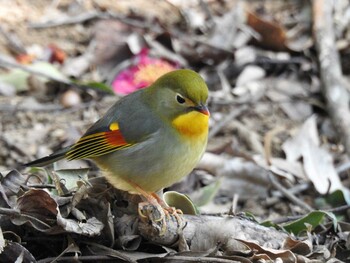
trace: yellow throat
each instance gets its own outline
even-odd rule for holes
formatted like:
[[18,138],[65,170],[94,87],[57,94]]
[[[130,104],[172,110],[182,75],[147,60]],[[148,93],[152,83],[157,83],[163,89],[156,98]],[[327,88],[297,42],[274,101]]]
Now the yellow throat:
[[197,111],[192,111],[185,114],[183,114],[175,118],[172,122],[173,126],[179,131],[179,133],[187,137],[193,138],[194,137],[199,137],[206,136],[208,132],[208,124],[209,116],[205,114],[201,113]]

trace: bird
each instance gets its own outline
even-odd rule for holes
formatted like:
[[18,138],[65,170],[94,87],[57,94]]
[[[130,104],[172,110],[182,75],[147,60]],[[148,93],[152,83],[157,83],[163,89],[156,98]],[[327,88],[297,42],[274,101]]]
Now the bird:
[[109,183],[116,188],[133,194],[137,194],[160,210],[161,218],[168,212],[174,213],[174,208],[170,208],[157,193],[164,188],[168,187],[180,180],[191,172],[200,160],[205,151],[208,139],[209,121],[210,114],[207,106],[208,94],[208,88],[203,78],[197,73],[189,69],[178,69],[165,74],[148,87],[136,91],[119,99],[98,121],[93,124],[77,142],[71,145],[40,159],[24,164],[28,166],[45,166],[64,158],[68,160],[87,159],[94,161],[101,170]]

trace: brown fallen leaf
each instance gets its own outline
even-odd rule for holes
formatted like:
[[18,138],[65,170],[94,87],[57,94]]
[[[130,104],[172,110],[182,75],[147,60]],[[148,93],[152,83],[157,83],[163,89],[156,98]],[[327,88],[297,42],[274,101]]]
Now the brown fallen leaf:
[[252,28],[260,35],[260,39],[256,39],[252,40],[253,43],[264,48],[276,51],[287,51],[288,49],[285,44],[287,39],[285,29],[280,25],[267,20],[262,18],[255,13],[247,11],[247,24]]
[[294,253],[289,250],[280,250],[269,248],[263,247],[256,243],[252,241],[248,241],[239,239],[235,239],[241,242],[247,246],[247,247],[255,252],[252,258],[255,260],[264,260],[271,261],[271,259],[274,263],[274,260],[280,259],[285,263],[293,263],[297,262],[296,255],[294,255]]

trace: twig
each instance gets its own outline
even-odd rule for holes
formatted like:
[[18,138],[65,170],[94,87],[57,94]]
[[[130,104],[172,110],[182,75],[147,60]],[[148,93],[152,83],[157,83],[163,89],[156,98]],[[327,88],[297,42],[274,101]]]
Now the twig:
[[[267,206],[272,206],[280,202],[280,198],[284,196],[279,190],[274,191],[271,198],[266,199],[265,204]],[[306,190],[310,187],[310,183],[305,183],[301,184],[298,184],[288,189],[288,191],[294,195]]]
[[80,88],[91,88],[90,86],[82,84],[79,84],[75,83],[67,78],[58,78],[42,72],[35,70],[32,69],[22,65],[15,62],[10,61],[0,56],[0,67],[7,68],[17,68],[29,73],[32,74],[43,77],[56,82],[75,87]]
[[12,217],[19,217],[23,219],[24,220],[29,220],[37,223],[43,226],[48,229],[49,227],[50,229],[50,225],[46,224],[46,223],[39,219],[34,216],[27,214],[22,213],[20,210],[16,209],[12,209],[1,207],[0,208],[0,215],[6,215]]
[[77,24],[89,21],[95,19],[115,19],[120,21],[128,25],[149,30],[155,33],[160,33],[163,31],[159,25],[155,25],[150,23],[146,23],[145,21],[139,21],[132,19],[126,17],[122,15],[109,12],[103,12],[94,11],[90,12],[86,12],[74,17],[68,17],[57,19],[52,20],[42,23],[29,23],[27,27],[35,29],[40,29],[68,25]]
[[76,16],[68,17],[64,17],[59,19],[53,20],[48,21],[43,23],[29,23],[28,26],[30,28],[37,29],[41,29],[45,28],[62,26],[67,25],[78,24],[94,19],[102,17],[103,13],[94,11],[90,12],[91,11],[83,13],[82,13]]
[[[263,145],[262,145],[260,136],[254,131],[246,126],[241,122],[237,120],[232,120],[230,126],[236,130],[237,130],[238,135],[248,146],[251,150],[258,154],[263,155],[264,154],[264,150]],[[249,159],[251,160],[250,156]]]
[[[305,216],[306,215],[298,215],[294,216],[289,216],[278,218],[274,220],[272,220],[270,221],[276,224],[279,224],[288,222],[292,221],[297,220]],[[334,213],[345,211],[345,210],[350,209],[350,205],[345,205],[331,209],[324,210],[324,211]]]
[[292,202],[297,205],[309,212],[313,211],[314,209],[298,198],[284,187],[275,179],[274,175],[270,172],[268,172],[268,175],[271,182],[274,187],[283,193],[286,198],[287,198]]
[[281,132],[285,131],[286,129],[287,128],[283,125],[284,126],[278,126],[267,132],[264,137],[264,148],[265,158],[268,165],[271,165],[271,160],[272,156],[271,152],[272,148],[272,142],[273,138],[279,134]]
[[23,45],[17,35],[13,32],[9,32],[2,27],[0,25],[0,34],[2,34],[7,41],[8,42],[8,46],[11,50],[17,54],[22,54],[26,53],[25,47]]
[[228,215],[233,215],[237,212],[234,211],[236,211],[239,198],[239,195],[235,193],[233,196],[233,199],[229,210]]
[[186,256],[180,256],[174,255],[176,256],[170,256],[162,258],[165,260],[163,262],[204,262],[223,263],[230,263],[239,262],[229,259],[228,259],[217,257],[210,257]]
[[27,151],[26,153],[22,148],[21,148],[14,143],[7,139],[5,136],[1,135],[0,136],[0,141],[4,142],[6,146],[8,149],[12,149],[22,156],[28,157]]
[[350,209],[350,205],[345,205],[337,207],[330,209],[326,210],[327,212],[331,212],[335,213],[344,211]]
[[200,0],[199,3],[199,5],[204,12],[207,18],[207,20],[205,24],[209,29],[212,29],[215,24],[214,18],[211,10],[209,6],[208,5],[207,1],[203,0]]
[[209,134],[209,138],[211,138],[215,136],[228,122],[235,118],[239,115],[244,111],[248,109],[248,106],[244,105],[242,105],[242,107],[236,109],[231,111],[222,121],[218,123],[210,130]]
[[297,220],[305,216],[306,215],[298,215],[294,216],[289,216],[273,219],[275,220],[271,220],[272,223],[276,224],[280,224],[292,221]]
[[[94,262],[92,261],[99,262],[116,262],[116,257],[114,257],[106,255],[88,255],[86,256],[77,256],[79,257],[73,256],[66,256],[60,257],[58,262],[85,262],[83,261],[90,262]],[[49,258],[42,259],[36,262],[41,263],[52,263],[57,258],[55,257],[47,257]]]
[[144,35],[144,38],[147,43],[150,47],[154,49],[158,56],[165,58],[173,62],[178,63],[182,66],[184,67],[188,67],[188,63],[187,60],[180,55],[173,52],[169,50],[161,44],[158,42],[154,40],[148,35]]
[[[183,217],[187,224],[182,230],[184,237],[189,245],[191,251],[203,251],[211,248],[217,244],[226,244],[224,253],[228,253],[236,249],[239,242],[236,243],[236,238],[244,237],[245,241],[253,240],[261,246],[266,246],[267,244],[271,248],[276,248],[289,236],[285,233],[272,228],[264,227],[246,218],[243,218],[239,216],[210,216],[200,215],[196,216],[188,215],[184,215]],[[176,220],[171,219],[166,221],[167,225],[167,229],[163,236],[160,236],[158,231],[154,224],[149,222],[149,220],[139,220],[138,229],[143,237],[152,242],[163,245],[169,246],[169,244],[174,244],[178,239],[178,224]]]
[[347,163],[344,163],[336,167],[336,170],[338,174],[342,173],[350,169],[350,162],[345,162]]
[[34,105],[36,106],[26,104],[24,105],[16,104],[18,105],[5,104],[1,105],[0,103],[0,112],[6,112],[25,111],[34,111],[32,112],[41,111],[47,111],[45,112],[53,111],[60,111],[66,108],[62,107],[64,106],[53,104],[49,104],[51,105],[46,104],[42,104]]
[[31,69],[18,63],[7,60],[2,57],[0,57],[0,67],[9,68],[18,68],[26,72],[43,77],[58,82],[63,83],[67,85],[73,85],[78,86],[66,79],[61,78],[57,78],[39,71]]
[[21,212],[17,209],[8,208],[2,207],[0,207],[0,214],[3,215],[11,216],[12,217],[17,216],[21,216]]
[[[79,110],[88,108],[89,107],[94,107],[99,102],[93,101],[85,102],[70,108],[66,108],[61,105],[53,104],[46,104],[38,103],[34,105],[30,105],[27,103],[18,102],[18,103],[14,105],[8,104],[4,104],[2,105],[0,100],[0,113],[3,112],[13,112],[22,111],[43,112],[52,112],[59,111],[68,114],[75,112]],[[0,138],[1,140],[1,135]]]
[[47,189],[45,188],[51,189],[55,189],[55,185],[51,184],[27,184],[26,186],[22,186],[24,189],[29,190],[33,188],[40,189]]
[[313,30],[318,56],[323,95],[326,98],[328,110],[333,123],[343,142],[347,154],[350,156],[350,125],[349,94],[346,88],[346,83],[343,76],[340,64],[339,54],[336,48],[335,36],[332,16],[334,1],[320,0],[313,0],[313,20],[314,18]]

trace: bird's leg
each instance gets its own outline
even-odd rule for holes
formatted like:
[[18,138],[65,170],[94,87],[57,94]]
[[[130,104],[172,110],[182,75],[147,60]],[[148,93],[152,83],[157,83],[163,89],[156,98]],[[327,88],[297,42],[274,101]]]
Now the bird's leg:
[[[136,190],[146,199],[148,203],[154,206],[158,210],[160,214],[160,218],[154,220],[156,221],[156,222],[164,220],[166,214],[161,204],[159,204],[157,199],[151,194],[145,191],[140,187],[136,185],[134,185],[135,190]],[[142,210],[142,208],[145,204],[145,202],[141,202],[139,205],[138,211],[140,216],[145,218],[148,217],[144,215],[141,210]]]
[[173,215],[179,214],[183,214],[183,212],[179,209],[174,208],[176,207],[171,207],[167,204],[166,203],[166,202],[155,193],[151,193],[152,197],[154,197],[163,209],[169,213]]
[[[129,182],[138,193],[144,197],[147,201],[148,202],[143,202],[139,203],[138,208],[138,212],[141,217],[146,218],[150,218],[142,212],[145,206],[150,204],[155,207],[160,214],[160,217],[156,219],[152,218],[150,219],[156,221],[154,222],[158,222],[162,221],[162,226],[160,231],[160,235],[163,235],[165,233],[167,224],[166,220],[169,219],[169,214],[173,215],[176,219],[177,222],[179,226],[182,226],[183,222],[183,220],[180,216],[179,214],[183,214],[182,211],[173,207],[168,206],[156,193],[150,193],[144,190],[139,186],[133,182]],[[153,215],[153,212],[149,214]]]
[[[146,202],[142,202],[138,204],[138,212],[141,217],[146,219],[150,218],[152,220],[156,222],[158,222],[162,221],[162,227],[161,225],[160,235],[164,234],[166,230],[166,216],[165,216],[167,212],[164,209],[158,202],[158,200],[150,193],[149,193],[141,188],[140,186],[135,183],[131,182],[128,183],[142,196],[148,201]],[[142,212],[144,207],[150,204],[156,208],[160,215],[159,218],[154,218],[154,214],[153,212],[149,213],[152,217],[150,217],[146,215]]]

